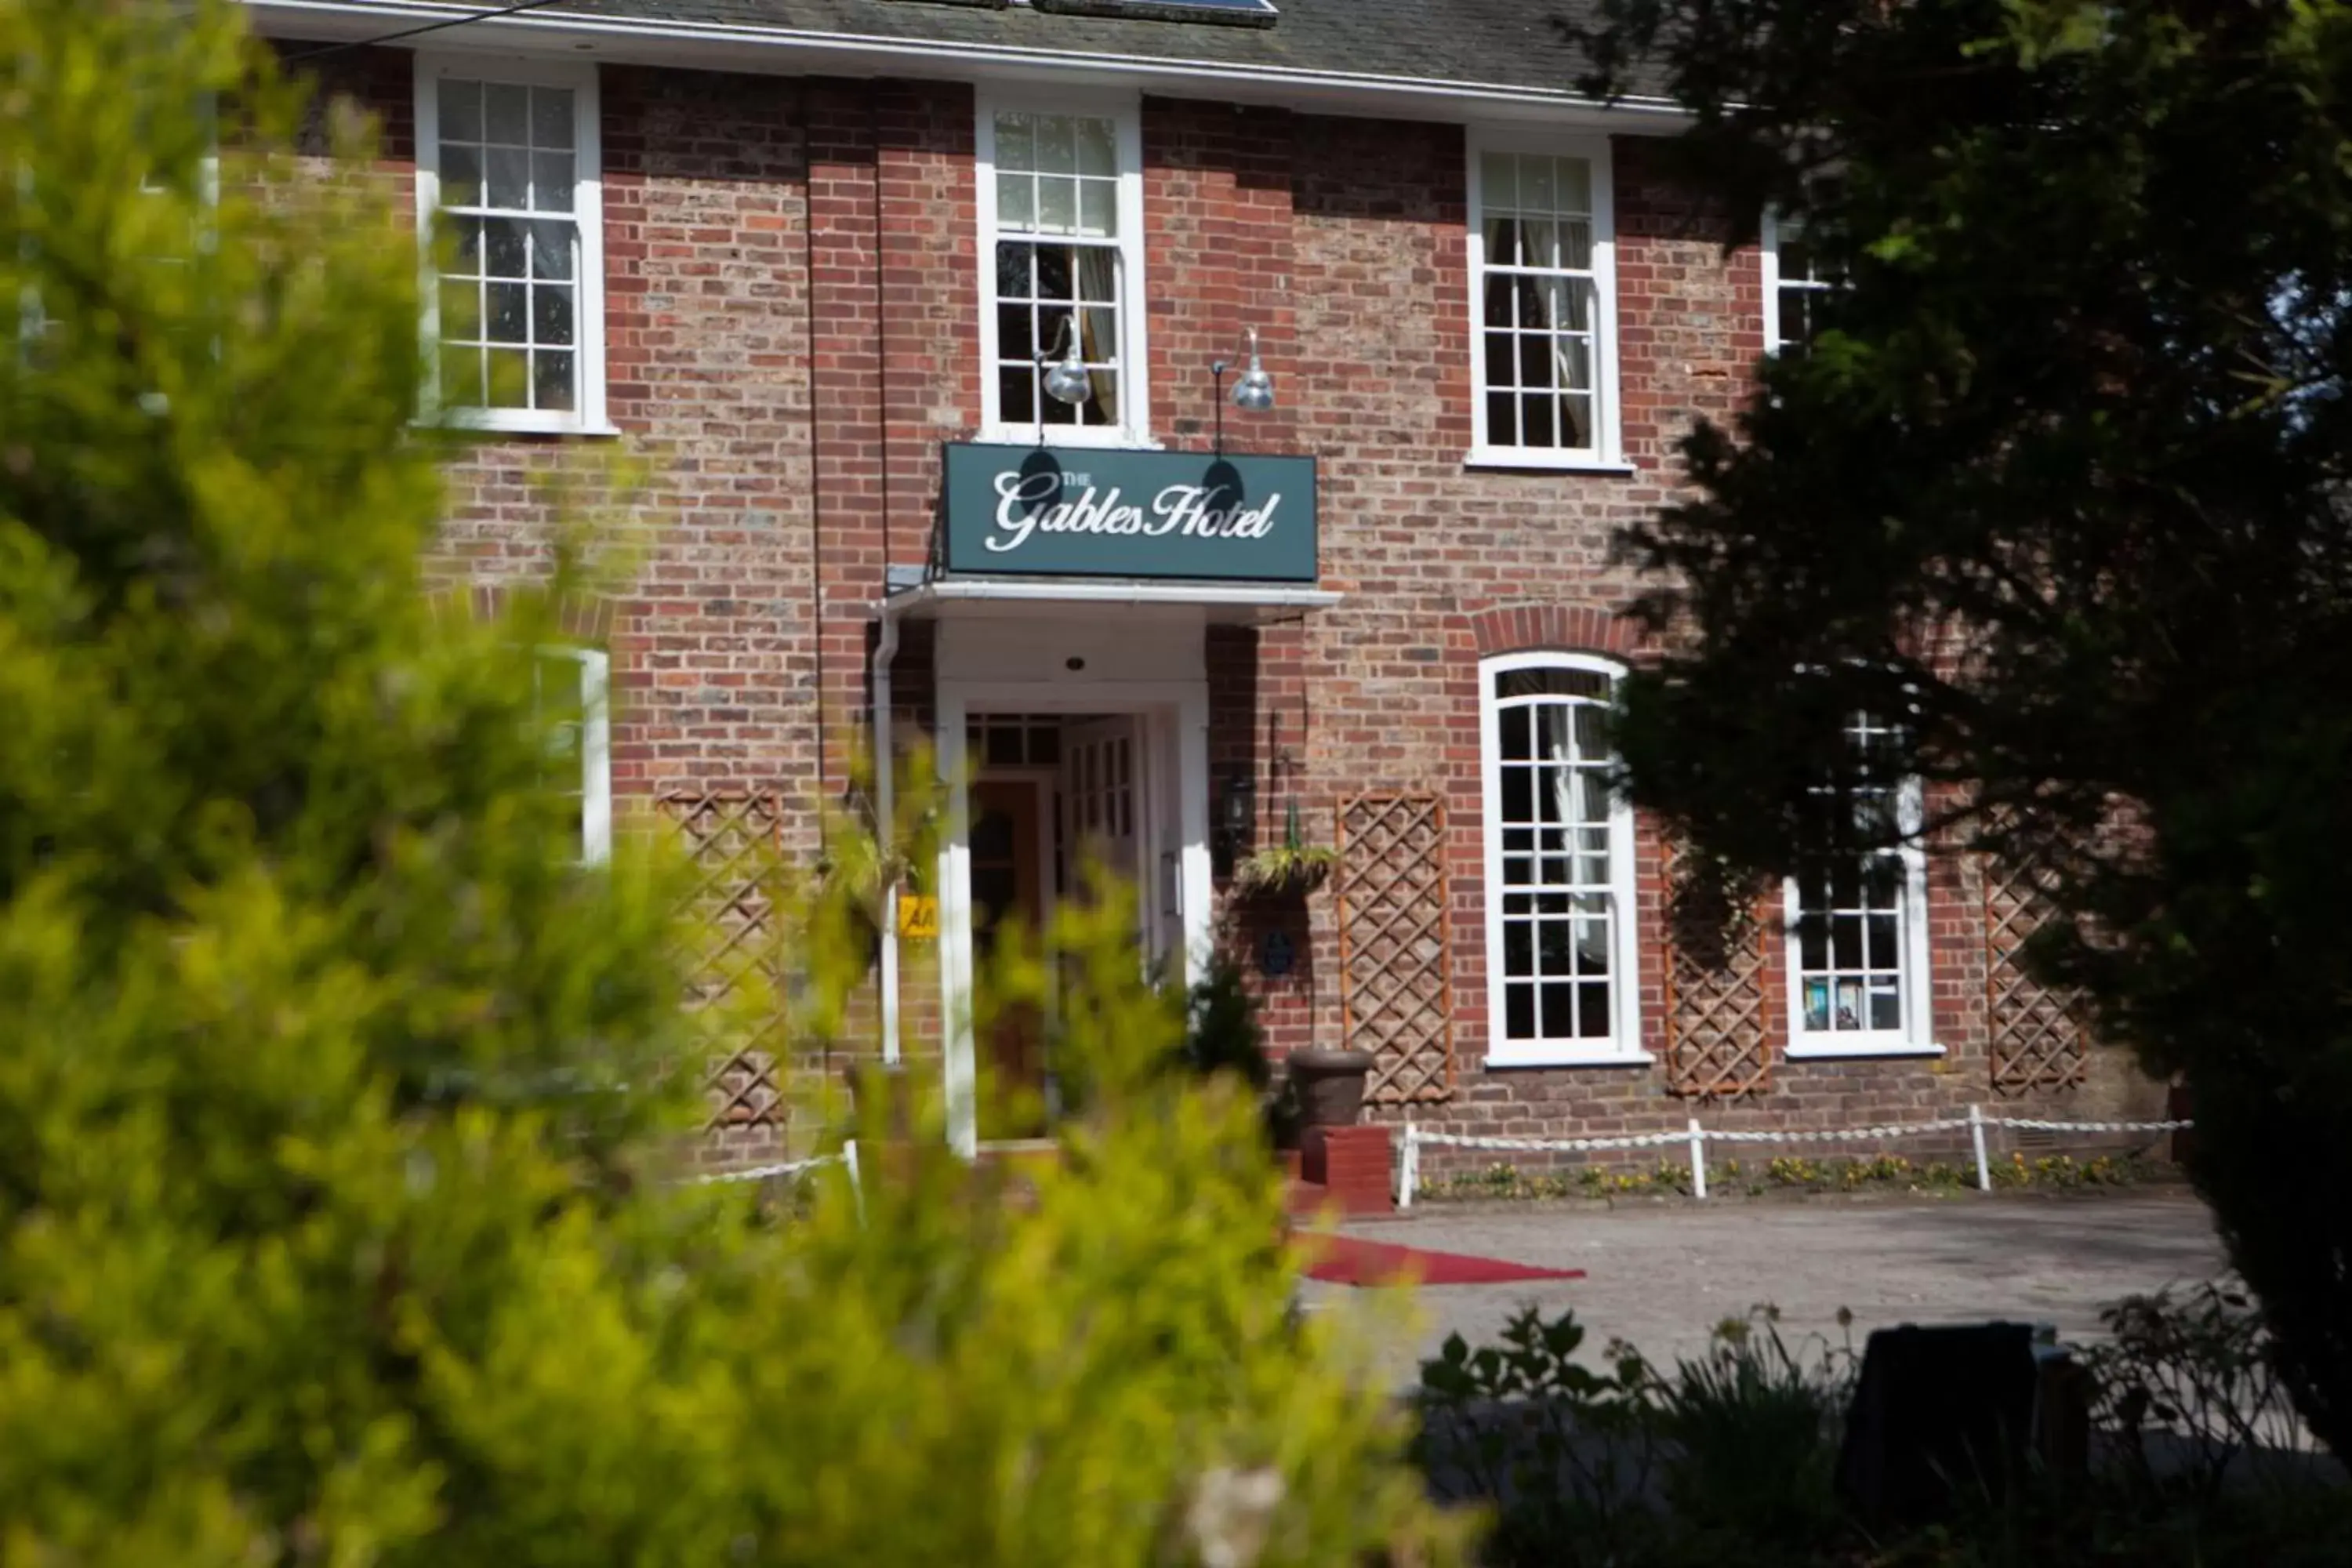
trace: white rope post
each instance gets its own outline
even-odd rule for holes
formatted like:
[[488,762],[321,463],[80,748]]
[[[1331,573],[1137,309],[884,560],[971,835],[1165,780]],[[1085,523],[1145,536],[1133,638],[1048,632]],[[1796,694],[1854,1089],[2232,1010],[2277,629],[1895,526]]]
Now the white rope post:
[[1707,1197],[1707,1183],[1704,1144],[1705,1137],[1699,1120],[1694,1117],[1688,1122],[1689,1154],[1693,1177],[1693,1189],[1695,1199],[1703,1200]]
[[1970,1104],[1969,1117],[1978,1183],[1980,1191],[1990,1193],[1992,1189],[1987,1153],[1984,1120],[1979,1104]]
[[861,1173],[856,1140],[845,1140],[842,1152],[842,1158],[849,1184],[857,1221],[862,1229],[866,1222],[863,1199]]
[[1419,1141],[1416,1125],[1409,1120],[1404,1123],[1403,1138],[1399,1164],[1398,1207],[1401,1212],[1411,1210],[1417,1184],[1418,1172]]

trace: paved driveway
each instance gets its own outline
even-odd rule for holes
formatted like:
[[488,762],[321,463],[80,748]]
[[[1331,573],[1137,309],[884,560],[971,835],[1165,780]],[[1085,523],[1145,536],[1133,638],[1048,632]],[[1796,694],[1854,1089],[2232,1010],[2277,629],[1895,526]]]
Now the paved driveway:
[[[1402,1219],[1351,1223],[1350,1233],[1411,1246],[1588,1271],[1586,1279],[1428,1289],[1419,1292],[1422,1325],[1410,1344],[1392,1336],[1401,1380],[1410,1382],[1412,1358],[1432,1352],[1450,1331],[1481,1343],[1527,1300],[1551,1313],[1571,1307],[1589,1329],[1588,1352],[1622,1336],[1657,1363],[1703,1350],[1712,1325],[1763,1301],[1780,1307],[1784,1335],[1822,1332],[1838,1339],[1837,1310],[1852,1309],[1856,1348],[1871,1327],[2002,1318],[2054,1322],[2064,1339],[2096,1337],[2099,1310],[2126,1294],[2213,1277],[2225,1264],[2203,1205],[2183,1190],[2108,1196],[2012,1194],[1919,1198],[1717,1201],[1596,1209],[1570,1205],[1429,1205]],[[1371,1293],[1308,1283],[1309,1307],[1344,1310]]]

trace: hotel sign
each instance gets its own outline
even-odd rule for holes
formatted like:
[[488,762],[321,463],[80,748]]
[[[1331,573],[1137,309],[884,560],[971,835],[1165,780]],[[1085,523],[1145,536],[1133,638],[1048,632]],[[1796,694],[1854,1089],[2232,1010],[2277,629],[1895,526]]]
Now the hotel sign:
[[1317,477],[1314,458],[1005,445],[950,445],[946,449],[944,569],[954,574],[1199,579],[1312,583],[1317,575]]

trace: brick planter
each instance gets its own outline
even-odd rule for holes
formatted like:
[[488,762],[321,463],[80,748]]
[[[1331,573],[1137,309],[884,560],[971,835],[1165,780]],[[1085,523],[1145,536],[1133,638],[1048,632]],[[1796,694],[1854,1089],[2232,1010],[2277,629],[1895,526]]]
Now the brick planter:
[[1300,1174],[1304,1187],[1303,1199],[1336,1204],[1345,1214],[1389,1213],[1393,1209],[1391,1129],[1382,1125],[1307,1129],[1302,1138]]

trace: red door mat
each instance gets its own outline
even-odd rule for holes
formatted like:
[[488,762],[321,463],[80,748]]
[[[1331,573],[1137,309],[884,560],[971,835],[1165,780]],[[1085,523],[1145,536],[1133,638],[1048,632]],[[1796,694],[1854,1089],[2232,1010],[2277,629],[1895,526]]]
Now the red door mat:
[[1321,1282],[1355,1286],[1378,1286],[1413,1283],[1434,1286],[1485,1284],[1583,1279],[1585,1270],[1541,1268],[1494,1258],[1434,1251],[1338,1235],[1312,1234],[1296,1238],[1307,1256],[1307,1276]]

